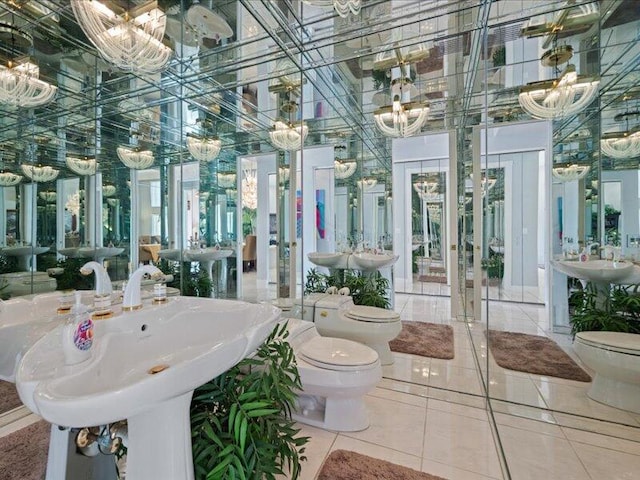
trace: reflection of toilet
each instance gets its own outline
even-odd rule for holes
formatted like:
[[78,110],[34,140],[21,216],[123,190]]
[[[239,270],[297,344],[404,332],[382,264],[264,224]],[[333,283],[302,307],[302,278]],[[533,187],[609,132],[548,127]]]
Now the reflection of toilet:
[[588,392],[588,396],[597,401],[617,408],[640,413],[640,334],[615,332],[585,331],[576,334],[574,345],[575,351],[585,364],[596,372],[591,388]]
[[371,306],[355,305],[351,296],[330,294],[313,294],[305,297],[302,318],[314,321],[318,332],[322,336],[343,338],[363,343],[377,351],[382,365],[389,365],[393,363],[393,358],[388,343],[399,334],[402,328],[400,317],[397,312]]
[[339,338],[320,337],[313,323],[297,319],[288,319],[289,341],[294,350],[303,390],[299,395],[297,408],[292,417],[299,422],[331,430],[344,431],[361,431],[369,426],[368,415],[364,401],[364,395],[373,389],[381,379],[382,372],[377,353],[372,349],[359,343]]

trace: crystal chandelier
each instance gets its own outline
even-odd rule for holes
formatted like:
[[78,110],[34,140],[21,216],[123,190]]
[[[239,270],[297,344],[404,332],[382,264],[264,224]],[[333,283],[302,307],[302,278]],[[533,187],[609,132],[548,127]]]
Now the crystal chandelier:
[[52,181],[56,179],[59,174],[59,170],[55,169],[50,166],[46,166],[26,164],[22,164],[21,167],[22,172],[30,179],[35,182],[43,183]]
[[5,171],[0,171],[0,186],[5,187],[14,186],[21,182],[23,177],[14,173]]
[[410,77],[410,65],[404,63],[391,68],[391,88],[392,104],[388,106],[384,106],[378,109],[374,113],[374,119],[377,126],[383,134],[392,137],[405,137],[413,135],[419,132],[425,124],[428,118],[429,108],[427,104],[422,102],[410,102],[410,90],[412,85],[412,81]]
[[426,180],[419,180],[413,183],[413,187],[416,192],[420,198],[428,194],[436,193],[439,188],[439,183],[436,181],[431,181],[424,179]]
[[365,177],[360,180],[357,181],[357,183],[358,187],[364,191],[367,191],[373,189],[377,184],[377,179],[372,177]]
[[56,201],[57,195],[55,191],[46,191],[42,192],[39,192],[39,197],[47,203],[53,203]]
[[237,177],[235,173],[231,172],[218,172],[217,175],[218,185],[223,188],[230,188],[235,186]]
[[349,14],[358,15],[361,9],[361,0],[303,0],[303,2],[313,6],[324,7],[328,7],[333,6],[333,7],[340,17],[346,18]]
[[279,177],[281,184],[284,184],[289,180],[290,176],[290,168],[285,166],[286,167],[279,167]]
[[599,80],[587,79],[580,79],[573,65],[568,65],[559,78],[551,81],[535,82],[522,87],[518,98],[520,106],[534,118],[547,120],[564,118],[578,113],[588,106],[598,94]]
[[26,59],[22,59],[15,62],[9,62],[7,66],[0,66],[0,103],[3,103],[25,108],[34,108],[48,103],[54,99],[58,88],[50,84],[39,79],[39,67]]
[[[281,109],[288,114],[290,119],[288,123],[280,120],[276,121],[273,128],[269,133],[271,143],[278,149],[288,151],[300,150],[308,134],[308,128],[302,121],[298,124],[294,124],[293,117],[297,111],[298,106],[296,102],[289,100]],[[288,95],[291,95],[291,91],[287,90]]]
[[120,146],[121,147],[117,147],[117,154],[122,163],[129,168],[140,170],[148,168],[154,163],[154,157],[152,152],[148,150],[141,151],[141,150]]
[[66,164],[69,169],[75,173],[79,175],[84,176],[95,175],[97,167],[97,163],[95,159],[85,158],[83,159],[75,157],[66,157]]
[[640,129],[636,129],[635,131],[628,131],[616,133],[608,133],[603,135],[600,144],[601,149],[604,154],[612,158],[619,159],[625,159],[640,156]]
[[565,182],[579,180],[585,177],[590,170],[590,166],[586,165],[568,164],[564,166],[553,167],[552,172],[553,177],[561,181]]
[[81,199],[80,194],[78,192],[69,195],[65,204],[65,209],[73,215],[79,216]]
[[245,170],[243,175],[242,184],[242,207],[250,209],[256,209],[258,201],[257,198],[257,180],[255,171],[249,171]]
[[143,73],[154,73],[162,70],[170,58],[172,51],[162,43],[166,25],[166,15],[156,7],[156,2],[151,2],[151,8],[147,6],[137,10],[127,11],[122,15],[118,15],[105,5],[97,0],[70,0],[74,15],[83,31],[104,58],[124,71]]
[[354,161],[334,160],[334,174],[336,179],[345,179],[351,177],[355,172],[358,164]]
[[109,197],[113,196],[116,192],[116,187],[113,185],[109,184],[105,184],[102,188],[104,198],[105,197]]
[[221,147],[221,140],[216,137],[208,137],[204,136],[200,137],[193,135],[188,135],[186,141],[187,147],[191,155],[197,160],[205,162],[209,162],[215,159],[219,154]]

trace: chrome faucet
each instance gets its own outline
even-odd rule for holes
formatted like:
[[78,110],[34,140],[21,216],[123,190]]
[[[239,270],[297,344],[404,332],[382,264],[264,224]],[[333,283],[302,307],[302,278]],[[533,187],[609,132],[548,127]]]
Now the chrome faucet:
[[80,269],[81,275],[90,275],[92,272],[95,273],[95,294],[106,296],[112,294],[112,286],[110,278],[105,268],[99,263],[95,261],[91,261],[84,264]]
[[142,265],[132,273],[124,291],[122,304],[123,310],[127,311],[136,310],[142,307],[141,294],[141,282],[144,275],[148,274],[153,278],[160,278],[164,276],[163,271],[152,265]]
[[588,244],[586,250],[589,255],[591,255],[593,247],[599,247],[599,243],[597,242],[593,242]]

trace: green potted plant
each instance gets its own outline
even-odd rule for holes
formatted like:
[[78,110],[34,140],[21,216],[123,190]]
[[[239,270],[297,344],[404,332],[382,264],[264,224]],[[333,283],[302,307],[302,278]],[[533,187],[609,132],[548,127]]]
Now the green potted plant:
[[573,335],[581,331],[609,331],[633,333],[640,333],[640,296],[637,291],[640,285],[626,287],[618,285],[613,288],[609,297],[603,302],[598,302],[598,294],[592,284],[588,284],[586,289],[573,291],[569,298],[571,331]]
[[196,390],[193,397],[191,408],[192,439],[195,475],[197,479],[215,480],[222,479],[275,479],[277,475],[287,474],[288,478],[298,479],[308,437],[299,436],[299,430],[290,418],[297,391],[302,390],[293,350],[286,340],[288,335],[285,323],[276,327],[271,334],[251,358],[244,359],[234,367]]

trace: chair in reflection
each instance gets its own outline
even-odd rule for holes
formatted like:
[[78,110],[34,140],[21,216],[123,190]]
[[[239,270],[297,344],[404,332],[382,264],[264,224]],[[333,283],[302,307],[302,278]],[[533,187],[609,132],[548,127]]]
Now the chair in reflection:
[[139,245],[138,254],[139,262],[146,264],[150,262],[156,263],[159,261],[159,257],[158,253],[161,248],[160,240],[159,236],[153,235],[141,235],[139,238]]
[[256,266],[256,235],[248,235],[245,239],[245,243],[243,247],[243,271],[255,270]]

